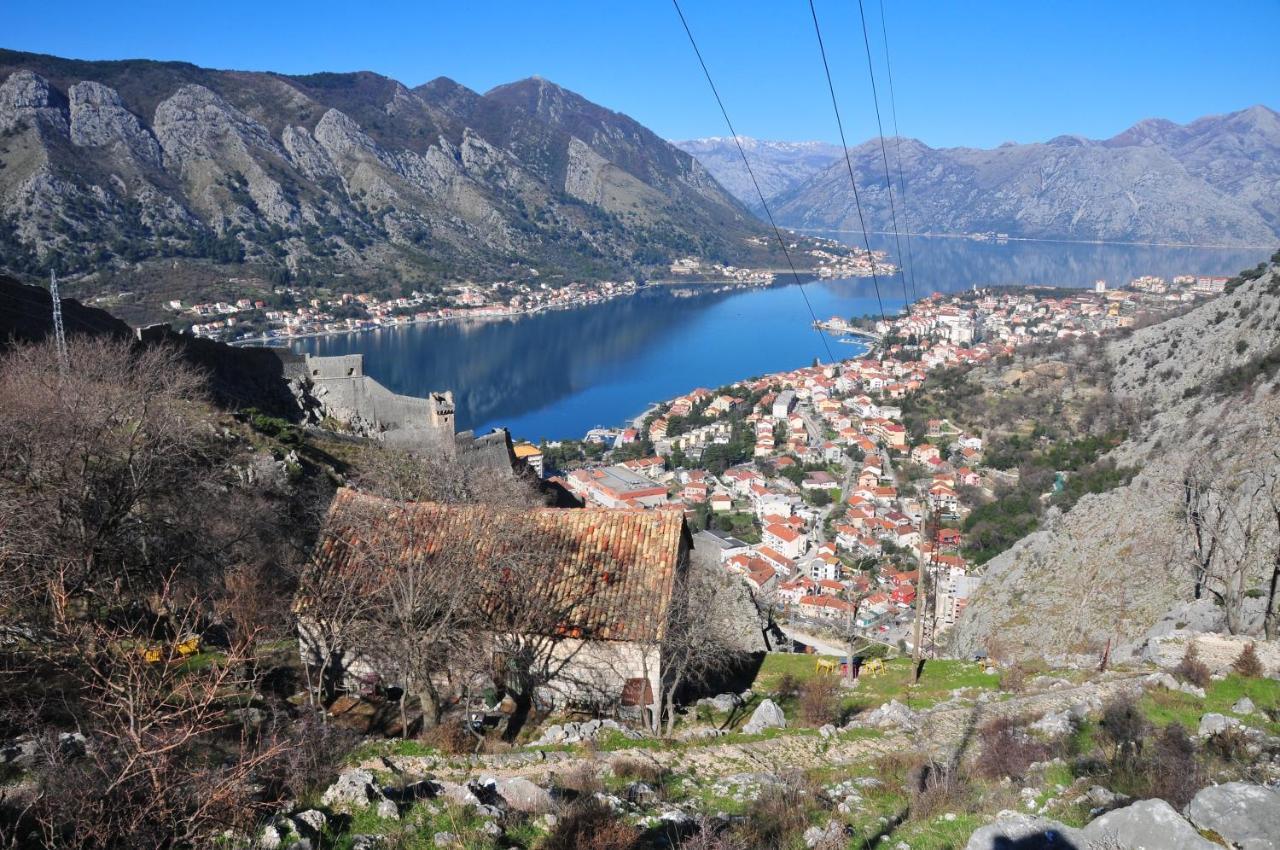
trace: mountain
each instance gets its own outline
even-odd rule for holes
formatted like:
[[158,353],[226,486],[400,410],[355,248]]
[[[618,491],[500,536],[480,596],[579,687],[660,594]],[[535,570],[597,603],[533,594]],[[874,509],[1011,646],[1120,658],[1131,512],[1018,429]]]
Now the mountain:
[[[980,585],[950,635],[949,652],[962,658],[984,650],[1009,659],[1082,654],[1096,659],[1107,646],[1117,659],[1149,651],[1153,640],[1177,629],[1226,630],[1233,625],[1227,611],[1241,612],[1233,631],[1256,634],[1262,629],[1262,611],[1280,565],[1280,405],[1280,251],[1269,265],[1242,275],[1234,291],[1187,312],[1110,341],[1091,368],[1108,371],[1113,407],[1133,412],[1139,422],[1107,458],[1134,473],[1129,481],[1110,491],[1082,497],[1065,515],[1051,507],[1041,528],[989,562]],[[1197,598],[1194,516],[1200,517],[1202,550],[1210,552],[1208,576]]]
[[[1110,139],[1097,141],[1063,135],[1043,143],[1003,145],[995,149],[932,148],[914,139],[902,139],[900,145],[909,215],[898,209],[899,227],[934,233],[1004,232],[1014,236],[1064,239],[1271,245],[1280,237],[1280,114],[1262,105],[1238,112],[1202,118],[1184,126],[1160,119],[1144,121]],[[796,183],[777,182],[766,194],[779,223],[798,228],[857,229],[857,216],[844,162],[833,162]],[[868,227],[886,232],[892,224],[879,143],[873,139],[850,150]],[[701,159],[723,184],[750,205],[737,179],[742,167],[726,155],[723,144],[678,143]],[[754,142],[761,171],[772,175],[779,166],[771,151],[785,149],[785,143]],[[816,160],[784,159],[796,176]],[[887,139],[892,168],[896,168],[897,142]]]
[[740,262],[761,249],[745,240],[763,233],[762,225],[695,160],[624,115],[602,108],[543,79],[524,80],[479,94],[443,77],[414,89],[370,72],[300,75],[210,70],[183,63],[143,61],[91,62],[0,50],[0,269],[24,275],[42,274],[54,257],[63,272],[110,275],[113,270],[145,268],[149,278],[181,278],[196,286],[245,269],[273,280],[319,281],[342,274],[371,286],[402,282],[424,289],[459,280],[504,280],[537,272],[549,282],[646,272],[686,253]]
[[[824,142],[791,142],[759,140],[748,137],[739,137],[761,190],[768,199],[794,188],[841,158],[841,147]],[[754,211],[761,212],[759,197],[742,162],[741,156],[732,137],[710,137],[706,138],[672,142],[676,146],[697,158],[725,188]]]

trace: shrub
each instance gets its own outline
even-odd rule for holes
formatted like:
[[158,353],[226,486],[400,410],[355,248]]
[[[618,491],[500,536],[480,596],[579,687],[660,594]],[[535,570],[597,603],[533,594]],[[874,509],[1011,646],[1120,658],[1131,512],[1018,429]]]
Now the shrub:
[[590,763],[582,763],[566,772],[555,776],[555,783],[561,788],[574,792],[579,795],[593,795],[604,790],[604,786],[596,769]]
[[638,846],[639,832],[604,803],[594,797],[585,797],[571,805],[561,814],[555,825],[539,846],[540,850],[631,850]]
[[997,717],[979,730],[980,750],[980,759],[977,769],[980,774],[993,779],[1011,778],[1016,779],[1023,777],[1032,763],[1045,760],[1050,756],[1050,745],[1032,738],[1027,732],[1022,722],[1010,717]]
[[645,782],[651,785],[657,786],[663,783],[669,775],[669,771],[657,764],[642,759],[629,757],[618,757],[611,762],[612,773],[618,778]]
[[1123,694],[1114,697],[1104,704],[1100,726],[1101,735],[1113,746],[1113,763],[1128,761],[1140,752],[1142,742],[1148,731],[1148,724],[1133,697]]
[[907,790],[911,793],[910,815],[913,820],[928,821],[946,811],[964,808],[969,787],[958,771],[943,763],[931,761],[918,766],[909,773],[907,779]]
[[448,755],[461,755],[475,753],[480,742],[475,735],[468,730],[462,717],[458,716],[446,719],[435,727],[427,731],[424,737],[426,742]]
[[1248,749],[1249,740],[1245,732],[1240,727],[1228,727],[1211,736],[1206,743],[1206,749],[1210,754],[1227,763],[1244,763],[1250,760]]
[[700,823],[697,830],[682,839],[677,846],[681,850],[744,850],[743,846],[737,843],[721,821],[712,821],[704,818]]
[[745,819],[737,828],[737,837],[743,846],[768,850],[789,847],[808,825],[809,808],[812,802],[812,796],[807,794],[802,783],[787,783],[769,786],[758,797]]
[[359,737],[356,733],[337,724],[324,722],[317,713],[308,711],[292,722],[280,715],[273,717],[270,729],[272,734],[289,739],[290,743],[277,758],[264,765],[259,777],[265,786],[288,798],[298,799],[331,783],[341,767],[346,757],[357,745]]
[[801,718],[807,726],[818,727],[838,721],[840,708],[838,688],[835,678],[831,676],[818,676],[803,684],[799,697]]
[[774,694],[779,700],[785,700],[794,699],[799,693],[802,686],[801,680],[790,672],[781,676],[775,689]]
[[1174,674],[1185,681],[1202,688],[1207,686],[1211,679],[1209,668],[1199,658],[1195,640],[1190,640],[1187,645],[1182,659],[1174,669]]
[[1028,674],[1026,668],[1019,663],[1015,663],[1001,672],[999,683],[1000,690],[1012,692],[1021,692],[1026,689]]
[[1264,673],[1263,665],[1258,657],[1255,644],[1251,642],[1245,646],[1237,659],[1233,662],[1232,670],[1243,677],[1252,678],[1261,677]]
[[1204,782],[1203,772],[1196,758],[1195,745],[1184,727],[1178,723],[1172,723],[1159,733],[1153,742],[1149,759],[1144,766],[1149,785],[1149,795],[1163,799],[1179,811],[1186,806]]

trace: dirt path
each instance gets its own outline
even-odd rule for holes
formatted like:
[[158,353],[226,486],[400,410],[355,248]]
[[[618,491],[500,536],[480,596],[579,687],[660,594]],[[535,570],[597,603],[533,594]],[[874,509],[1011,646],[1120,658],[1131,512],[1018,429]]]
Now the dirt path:
[[897,751],[925,749],[938,757],[949,757],[968,734],[996,716],[1039,715],[1063,711],[1079,703],[1109,698],[1119,691],[1136,687],[1137,674],[1027,695],[921,712],[918,731],[890,730],[878,737],[868,738],[839,734],[831,738],[799,732],[751,742],[717,743],[715,739],[667,749],[636,747],[596,753],[549,751],[527,751],[471,757],[396,756],[373,758],[360,766],[375,770],[389,770],[407,777],[432,777],[455,781],[484,775],[499,778],[519,776],[542,783],[553,774],[573,772],[587,765],[601,767],[620,757],[642,761],[682,773],[689,773],[705,778],[747,772],[778,773],[820,765],[829,766],[861,762]]

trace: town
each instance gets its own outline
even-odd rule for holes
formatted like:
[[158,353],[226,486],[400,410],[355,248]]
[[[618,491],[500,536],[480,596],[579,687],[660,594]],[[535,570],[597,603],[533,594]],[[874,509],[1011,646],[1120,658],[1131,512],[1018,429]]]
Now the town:
[[176,300],[166,306],[191,322],[189,329],[196,336],[236,342],[256,342],[362,331],[393,326],[454,320],[479,320],[518,316],[546,310],[591,305],[635,292],[636,281],[594,283],[575,283],[559,288],[515,282],[489,287],[468,284],[449,291],[444,298],[429,296],[416,290],[405,296],[381,299],[367,293],[340,293],[323,299],[294,288],[278,287],[274,294],[277,307],[262,300],[242,298],[232,302],[203,303],[187,306]]
[[517,454],[593,507],[684,510],[698,546],[715,552],[724,569],[740,576],[756,598],[799,642],[843,641],[855,636],[902,648],[914,647],[917,614],[924,648],[933,647],[955,623],[982,579],[981,566],[966,558],[965,518],[1003,485],[1009,474],[985,464],[986,436],[942,419],[930,419],[913,434],[904,419],[903,404],[925,391],[930,374],[987,363],[1041,342],[1094,337],[1169,314],[1190,302],[1222,293],[1227,279],[1180,276],[1171,281],[1143,276],[1121,290],[1099,281],[1089,291],[1039,287],[983,289],[927,297],[896,317],[853,320],[836,317],[817,323],[827,331],[875,340],[861,357],[767,375],[716,389],[698,388],[654,407],[625,428],[589,431],[576,458],[565,443],[517,446]]

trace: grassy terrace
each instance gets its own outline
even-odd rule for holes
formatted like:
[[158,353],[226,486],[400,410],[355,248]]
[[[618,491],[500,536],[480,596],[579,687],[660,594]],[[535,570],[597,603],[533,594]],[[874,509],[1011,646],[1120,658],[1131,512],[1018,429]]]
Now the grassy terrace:
[[[672,738],[631,739],[621,734],[606,732],[591,744],[516,746],[511,751],[579,752],[610,752],[629,749],[652,750],[674,750],[757,741],[786,736],[817,734],[816,729],[798,726],[799,700],[793,688],[820,675],[814,667],[818,656],[786,653],[768,653],[751,687],[753,695],[744,707],[730,713],[715,712],[706,707],[697,708],[689,719],[677,722],[676,733],[696,727],[711,726],[726,732],[718,737],[683,740]],[[919,684],[910,685],[911,663],[909,657],[885,661],[885,672],[874,676],[863,675],[854,689],[845,691],[839,707],[845,721],[895,699],[918,711],[949,699],[953,690],[972,689],[972,694],[998,689],[999,674],[986,674],[982,665],[945,659],[929,661]],[[353,762],[380,756],[425,756],[448,757],[438,749],[419,740],[391,740],[367,744],[352,755]],[[768,697],[780,706],[789,719],[789,727],[749,735],[739,731],[758,705]],[[859,729],[841,733],[841,739],[879,736],[874,730]],[[544,725],[571,718],[547,718]]]
[[[674,807],[687,812],[735,817],[735,836],[756,842],[730,846],[768,846],[800,850],[804,828],[836,822],[845,828],[849,850],[877,847],[886,833],[891,847],[902,841],[915,850],[960,850],[975,829],[991,821],[1000,810],[1034,811],[1076,827],[1090,820],[1090,802],[1074,802],[1097,783],[1141,799],[1160,793],[1147,774],[1116,769],[1113,746],[1097,720],[1086,721],[1070,737],[1055,743],[1033,736],[1043,746],[1012,779],[990,769],[991,743],[980,733],[967,750],[964,770],[951,785],[921,794],[910,791],[923,756],[911,750],[881,746],[841,747],[841,763],[824,763],[822,752],[854,740],[883,740],[883,732],[859,729],[841,733],[814,746],[816,730],[800,725],[800,704],[792,688],[818,676],[814,656],[770,654],[753,680],[753,700],[732,715],[715,715],[703,708],[691,713],[676,729],[713,725],[728,732],[717,737],[688,740],[607,736],[590,745],[521,749],[560,750],[583,756],[556,772],[552,781],[570,795],[602,791],[625,799],[628,785],[640,779],[655,789],[660,802],[644,809],[643,815]],[[949,699],[954,690],[969,689],[967,696],[999,690],[999,675],[985,673],[981,665],[947,660],[929,662],[919,685],[910,686],[910,660],[890,660],[883,675],[867,677],[841,697],[841,710],[847,718],[896,698],[919,710]],[[1280,728],[1265,712],[1280,707],[1280,681],[1232,676],[1209,683],[1205,698],[1162,690],[1148,691],[1137,704],[1147,726],[1148,750],[1170,724],[1179,723],[1194,733],[1203,713],[1225,713],[1241,696],[1249,696],[1260,710],[1240,721],[1276,735]],[[429,847],[433,832],[451,832],[467,848],[545,847],[549,829],[539,818],[519,821],[499,840],[483,833],[481,822],[465,809],[418,804],[398,824],[361,815],[354,831],[393,835],[394,847]],[[786,711],[790,727],[749,736],[737,731],[761,699],[774,698]],[[1203,781],[1237,779],[1245,764],[1205,746],[1197,757]],[[372,744],[362,754],[436,755],[451,766],[465,767],[466,758],[454,760],[416,741]],[[776,740],[783,748],[763,758],[772,767],[746,767],[732,745]],[[644,827],[637,849],[670,845],[664,827],[633,812],[622,817]],[[784,758],[787,739],[808,742],[801,762]],[[688,758],[647,760],[637,753],[686,753]],[[758,782],[760,769],[781,778],[781,786]],[[1090,675],[1073,670],[1059,676],[1082,684]],[[335,847],[349,847],[341,837]]]

